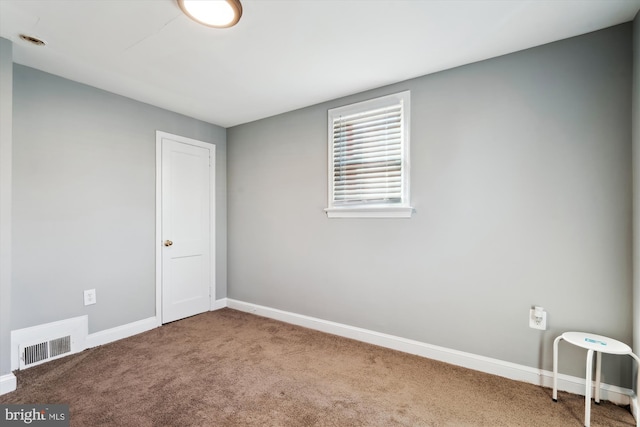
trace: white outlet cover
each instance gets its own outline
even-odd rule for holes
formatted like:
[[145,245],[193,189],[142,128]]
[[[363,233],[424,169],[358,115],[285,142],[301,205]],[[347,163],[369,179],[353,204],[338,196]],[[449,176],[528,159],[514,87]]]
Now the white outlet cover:
[[96,292],[95,288],[90,290],[85,290],[84,293],[84,306],[96,304]]
[[530,309],[529,320],[529,327],[535,329],[542,330],[546,330],[547,328],[547,312],[545,311],[542,312],[542,320],[538,322],[537,323],[535,315],[535,311],[534,309]]

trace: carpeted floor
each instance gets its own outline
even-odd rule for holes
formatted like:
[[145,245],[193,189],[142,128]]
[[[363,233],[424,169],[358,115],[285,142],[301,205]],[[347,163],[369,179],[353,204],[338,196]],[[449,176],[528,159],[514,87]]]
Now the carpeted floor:
[[[223,309],[178,321],[139,335],[18,372],[18,390],[0,397],[0,403],[70,403],[71,426],[443,426],[559,426],[583,426],[584,398],[560,392],[558,404],[551,401],[551,389],[514,381],[228,309]],[[604,402],[592,407],[592,426],[636,426],[628,409]]]

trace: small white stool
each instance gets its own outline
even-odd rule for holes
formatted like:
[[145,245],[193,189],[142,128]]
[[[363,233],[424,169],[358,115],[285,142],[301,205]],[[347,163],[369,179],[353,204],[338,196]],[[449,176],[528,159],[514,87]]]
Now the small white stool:
[[[622,355],[629,355],[637,361],[638,365],[638,387],[640,387],[640,358],[634,354],[629,346],[619,341],[606,337],[589,333],[575,332],[566,332],[554,339],[553,352],[553,400],[557,403],[557,382],[558,360],[558,344],[561,338],[574,345],[587,349],[586,368],[585,412],[585,427],[590,427],[590,410],[591,400],[593,351],[595,351],[597,356],[596,366],[595,393],[594,399],[596,403],[600,403],[600,389],[601,357],[603,353]],[[640,427],[640,415],[637,419],[637,427]]]

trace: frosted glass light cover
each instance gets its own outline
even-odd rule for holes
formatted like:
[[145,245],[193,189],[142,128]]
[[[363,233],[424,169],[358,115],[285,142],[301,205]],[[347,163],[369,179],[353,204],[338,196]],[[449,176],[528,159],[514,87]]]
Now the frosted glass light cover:
[[196,21],[208,26],[222,28],[233,26],[240,18],[242,12],[242,8],[239,1],[235,0],[179,0],[178,2],[181,8],[188,16]]

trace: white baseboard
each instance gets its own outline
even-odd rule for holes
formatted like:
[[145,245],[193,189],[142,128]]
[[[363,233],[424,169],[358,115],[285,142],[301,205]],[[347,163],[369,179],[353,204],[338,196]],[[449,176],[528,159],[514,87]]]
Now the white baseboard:
[[85,348],[92,348],[135,335],[155,328],[159,326],[156,316],[109,329],[87,335]]
[[13,372],[5,375],[0,376],[0,395],[6,394],[16,390],[17,386],[17,380]]
[[[258,315],[320,331],[392,349],[503,377],[551,388],[553,384],[553,372],[456,350],[356,327],[299,314],[227,298],[227,306],[233,309]],[[631,403],[632,390],[601,383],[601,398],[620,405],[627,405]],[[558,374],[558,389],[580,395],[585,395],[585,379],[567,375]]]
[[[155,328],[161,326],[161,321],[159,317],[150,317],[145,319],[110,329],[87,335],[86,348],[90,348],[105,344],[141,333]],[[213,300],[210,311],[218,310],[227,307],[227,298],[223,298],[218,300]]]
[[221,298],[223,299],[215,300],[213,301],[211,307],[210,311],[213,311],[218,310],[224,308],[228,306],[227,298]]

